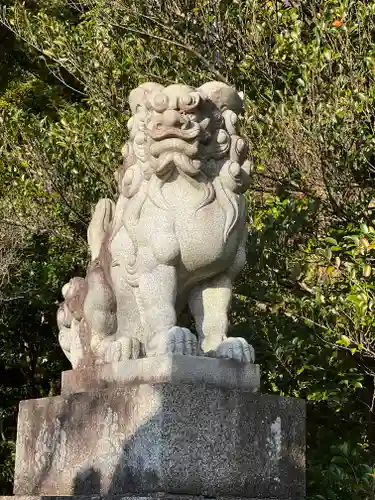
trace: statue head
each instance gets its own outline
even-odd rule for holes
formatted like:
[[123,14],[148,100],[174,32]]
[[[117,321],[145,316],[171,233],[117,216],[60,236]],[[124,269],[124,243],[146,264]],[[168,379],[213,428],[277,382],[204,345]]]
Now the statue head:
[[120,191],[127,197],[132,197],[138,190],[140,183],[144,180],[148,181],[154,175],[165,181],[173,175],[182,175],[198,181],[211,182],[220,175],[224,166],[223,179],[225,183],[225,176],[231,177],[230,188],[236,192],[243,192],[248,186],[248,179],[251,165],[245,161],[248,150],[246,141],[238,135],[238,116],[243,110],[243,100],[234,88],[220,82],[209,82],[196,89],[186,85],[176,84],[165,87],[155,83],[144,83],[131,92],[129,99],[130,107],[133,114],[128,123],[129,139],[123,150],[125,161],[123,166],[116,172]]

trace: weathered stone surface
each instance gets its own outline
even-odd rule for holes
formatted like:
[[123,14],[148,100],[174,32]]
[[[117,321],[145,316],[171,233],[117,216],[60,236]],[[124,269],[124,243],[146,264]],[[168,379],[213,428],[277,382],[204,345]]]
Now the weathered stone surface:
[[[123,150],[125,163],[117,170],[118,197],[116,201],[102,199],[98,202],[88,229],[88,243],[92,259],[85,278],[73,278],[62,289],[64,300],[57,313],[60,345],[74,368],[100,363],[108,363],[168,353],[191,355],[205,353],[254,363],[254,349],[243,338],[227,338],[228,316],[232,293],[232,283],[246,262],[245,247],[247,239],[247,207],[243,194],[249,185],[252,164],[248,159],[248,147],[246,139],[240,136],[238,116],[243,112],[243,100],[235,89],[221,82],[208,82],[196,89],[186,85],[176,84],[165,86],[148,81],[131,92],[129,99],[132,115],[128,123],[129,139]],[[188,308],[195,322],[197,336],[186,328],[181,315]]]
[[[64,496],[0,496],[0,500],[207,500],[207,497],[201,496],[179,495],[157,494],[151,494],[147,496],[102,495],[86,495]],[[239,497],[215,497],[219,500],[243,500]],[[248,498],[245,500],[276,500],[273,498],[256,497],[258,498]]]
[[[179,495],[157,494],[152,494],[145,496],[102,495],[87,495],[65,496],[0,496],[0,500],[204,500],[208,497],[200,496]],[[219,500],[242,500],[240,497],[215,497]],[[248,498],[245,500],[274,500],[274,498],[259,498]]]
[[164,355],[90,367],[78,370],[71,370],[62,373],[62,381],[61,394],[68,394],[112,387],[118,387],[132,383],[155,383],[170,382],[174,384],[185,383],[205,384],[224,388],[241,389],[258,393],[260,385],[260,374],[259,365],[248,363],[240,363],[234,360],[178,355]]
[[18,495],[55,495],[106,494],[113,495],[165,493],[175,494],[288,499],[303,499],[305,485],[304,470],[305,402],[293,399],[200,385],[161,383],[134,385],[117,388],[21,402],[20,406],[14,492]]

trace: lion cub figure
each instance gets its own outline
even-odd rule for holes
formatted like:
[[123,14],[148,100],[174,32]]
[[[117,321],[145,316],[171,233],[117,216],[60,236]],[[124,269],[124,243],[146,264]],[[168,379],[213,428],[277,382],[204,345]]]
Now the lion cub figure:
[[[129,139],[123,150],[124,162],[116,173],[119,192],[117,203],[105,198],[97,203],[88,231],[91,261],[86,278],[73,278],[63,289],[64,300],[58,311],[59,338],[61,346],[74,368],[166,353],[227,357],[243,362],[254,362],[254,350],[243,338],[227,338],[228,318],[233,281],[245,264],[246,222],[247,212],[244,191],[248,188],[251,166],[247,158],[247,143],[238,133],[238,115],[242,112],[243,102],[236,90],[220,82],[209,82],[197,89],[177,84],[164,87],[155,83],[144,83],[131,92],[129,99],[132,116],[128,123]],[[194,320],[197,336],[178,324],[180,314],[188,308]]]

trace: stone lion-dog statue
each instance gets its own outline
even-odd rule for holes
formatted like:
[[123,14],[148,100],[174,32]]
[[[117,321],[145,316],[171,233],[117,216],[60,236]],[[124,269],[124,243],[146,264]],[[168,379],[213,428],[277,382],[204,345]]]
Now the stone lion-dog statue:
[[[209,82],[196,89],[179,83],[165,87],[155,83],[144,83],[131,92],[129,99],[132,115],[128,122],[129,139],[123,150],[124,161],[116,173],[119,195],[116,203],[109,199],[101,199],[96,206],[88,231],[88,242],[92,259],[85,278],[74,278],[63,287],[64,302],[60,305],[57,316],[60,345],[74,368],[162,354],[198,355],[230,358],[243,362],[254,362],[254,350],[243,338],[227,338],[228,316],[232,293],[232,283],[245,264],[247,206],[243,194],[249,186],[251,164],[247,159],[248,143],[238,135],[238,115],[243,111],[243,100],[234,88],[219,82]],[[194,319],[197,336],[187,328],[178,325],[181,314],[187,307]]]

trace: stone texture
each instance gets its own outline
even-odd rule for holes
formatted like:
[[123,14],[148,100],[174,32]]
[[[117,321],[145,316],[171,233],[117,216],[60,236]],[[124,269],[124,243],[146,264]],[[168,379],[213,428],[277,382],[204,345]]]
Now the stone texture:
[[259,365],[248,363],[240,363],[234,360],[178,355],[165,355],[96,366],[77,370],[71,370],[62,373],[62,379],[61,394],[69,394],[97,389],[103,389],[117,387],[133,383],[156,383],[169,382],[175,384],[184,383],[204,384],[225,388],[246,390],[254,393],[259,391],[260,383],[260,374]]
[[[199,496],[179,495],[157,494],[151,494],[147,496],[134,496],[112,495],[90,495],[68,496],[0,496],[0,500],[204,500],[208,497]],[[240,497],[216,497],[221,500],[242,500]],[[247,498],[247,500],[274,500],[274,498],[259,498]]]
[[18,495],[80,495],[101,494],[116,495],[165,493],[185,495],[199,495],[298,500],[304,497],[305,480],[304,471],[305,403],[291,398],[254,394],[236,389],[232,390],[203,385],[161,383],[123,386],[124,387],[21,402],[19,416],[14,493]]
[[[60,345],[74,368],[169,353],[193,355],[203,353],[254,363],[254,349],[243,338],[227,338],[228,316],[232,293],[232,283],[246,262],[245,247],[247,239],[247,208],[243,193],[248,189],[252,164],[248,159],[247,140],[239,135],[238,116],[243,112],[243,100],[235,89],[221,82],[208,82],[196,89],[180,84],[164,86],[149,81],[132,90],[129,99],[132,115],[128,123],[129,139],[123,150],[124,162],[117,171],[118,197],[116,201],[102,199],[97,203],[88,230],[88,243],[92,259],[85,278],[73,278],[62,289],[64,301],[59,308],[57,316]],[[188,308],[195,322],[197,337],[185,327],[181,316]]]

